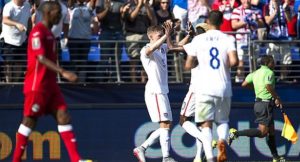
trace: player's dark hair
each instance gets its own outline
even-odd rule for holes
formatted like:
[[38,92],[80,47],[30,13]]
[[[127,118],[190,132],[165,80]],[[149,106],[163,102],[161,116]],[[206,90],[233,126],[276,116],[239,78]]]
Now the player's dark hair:
[[260,61],[261,65],[263,65],[267,66],[270,62],[274,61],[274,59],[272,55],[265,55],[261,57]]
[[208,15],[208,19],[211,25],[217,26],[218,27],[222,24],[223,20],[223,13],[217,10],[212,10],[214,11],[210,11]]
[[58,1],[46,1],[42,3],[41,6],[41,10],[43,14],[45,14],[53,10],[57,7],[61,8],[60,7],[60,5]]
[[163,32],[164,30],[162,26],[158,25],[155,25],[148,27],[147,32],[148,36],[150,33],[157,32]]

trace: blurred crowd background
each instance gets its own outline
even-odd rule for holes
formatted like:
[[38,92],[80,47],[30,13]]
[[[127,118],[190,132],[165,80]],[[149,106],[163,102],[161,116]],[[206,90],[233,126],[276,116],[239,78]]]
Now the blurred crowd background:
[[[176,25],[172,38],[175,43],[179,41],[187,35],[188,21],[192,24],[194,28],[199,27],[205,28],[206,17],[211,10],[219,10],[223,12],[223,23],[220,30],[235,36],[239,60],[239,65],[236,69],[232,69],[232,79],[234,83],[241,83],[247,74],[259,67],[259,56],[264,55],[273,55],[276,60],[276,76],[277,82],[296,84],[300,78],[299,31],[300,25],[300,0],[68,0],[58,0],[62,8],[62,17],[60,23],[53,27],[52,31],[57,40],[58,58],[57,63],[69,70],[75,71],[79,77],[79,82],[86,83],[144,83],[147,79],[139,58],[140,49],[148,42],[146,32],[148,27],[152,25],[160,25],[166,21],[171,21]],[[0,80],[2,84],[22,83],[26,70],[26,58],[27,36],[33,26],[42,20],[42,15],[40,11],[40,7],[44,0],[0,0],[1,18],[0,65]],[[169,82],[189,82],[190,73],[182,69],[187,54],[170,51],[168,55],[169,77]],[[60,83],[66,82],[58,76],[57,78]]]

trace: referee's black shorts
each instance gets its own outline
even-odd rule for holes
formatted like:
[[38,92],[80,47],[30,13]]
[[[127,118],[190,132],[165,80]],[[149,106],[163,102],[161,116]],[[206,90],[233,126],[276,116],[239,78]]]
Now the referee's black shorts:
[[254,111],[256,118],[255,122],[259,124],[265,125],[267,126],[274,125],[273,110],[275,106],[274,100],[266,100],[256,99],[254,106]]

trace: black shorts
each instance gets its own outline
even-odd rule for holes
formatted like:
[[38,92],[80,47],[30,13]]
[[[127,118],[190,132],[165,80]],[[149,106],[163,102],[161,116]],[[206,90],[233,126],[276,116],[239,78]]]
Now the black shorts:
[[8,62],[26,62],[27,54],[26,56],[27,48],[27,43],[25,42],[20,46],[15,46],[10,44],[4,43],[3,46],[3,59]]
[[274,101],[270,100],[272,101],[256,101],[254,105],[254,111],[256,118],[255,122],[260,124],[268,126],[273,125],[274,125],[273,110],[273,109],[275,106],[275,105]]

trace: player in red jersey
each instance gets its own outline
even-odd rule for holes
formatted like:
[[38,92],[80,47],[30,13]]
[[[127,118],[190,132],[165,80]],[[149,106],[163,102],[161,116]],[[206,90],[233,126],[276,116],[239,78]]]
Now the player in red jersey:
[[13,156],[13,162],[21,162],[21,157],[27,145],[28,137],[35,126],[38,118],[43,115],[52,114],[58,124],[58,130],[67,148],[71,162],[86,162],[92,160],[83,160],[82,161],[77,149],[77,144],[70,120],[70,116],[67,110],[66,104],[63,98],[63,96],[57,83],[56,82],[56,77],[57,73],[61,74],[66,79],[72,82],[77,81],[77,75],[60,67],[55,64],[57,58],[57,54],[55,38],[51,31],[52,26],[59,22],[61,15],[61,10],[59,2],[50,1],[48,2],[44,2],[42,8],[43,16],[43,20],[34,27],[30,33],[28,41],[27,62],[27,70],[24,85],[24,90],[25,100],[24,105],[23,120],[18,130],[15,150]]

